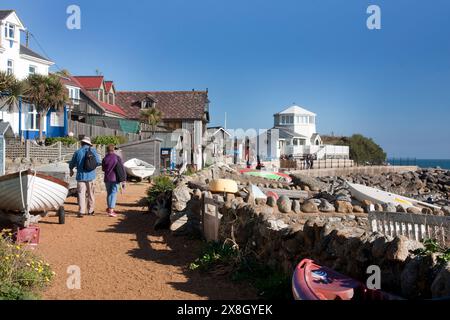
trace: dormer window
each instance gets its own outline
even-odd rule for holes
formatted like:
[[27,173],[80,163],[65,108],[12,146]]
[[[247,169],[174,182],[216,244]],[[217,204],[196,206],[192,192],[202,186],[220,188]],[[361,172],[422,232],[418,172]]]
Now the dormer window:
[[9,75],[13,75],[14,73],[14,61],[10,59],[11,60],[7,60],[7,74]]
[[15,25],[8,23],[5,26],[5,38],[10,40],[14,40],[15,38]]
[[157,102],[150,98],[147,98],[141,101],[141,109],[146,109],[155,108]]

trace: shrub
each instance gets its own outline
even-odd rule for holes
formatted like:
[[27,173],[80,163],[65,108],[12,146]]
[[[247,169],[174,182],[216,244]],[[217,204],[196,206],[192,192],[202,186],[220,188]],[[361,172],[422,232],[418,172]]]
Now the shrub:
[[96,136],[92,141],[93,144],[95,145],[99,145],[104,146],[112,144],[115,145],[119,145],[127,142],[127,138],[123,136]]
[[77,143],[78,141],[76,138],[72,137],[57,137],[55,138],[46,138],[45,143],[45,145],[49,146],[53,145],[58,142],[62,142],[63,145],[67,146],[71,146]]
[[48,263],[38,259],[35,255],[23,246],[17,245],[11,239],[12,233],[7,231],[0,232],[0,300],[13,300],[34,299],[38,299],[38,291],[46,286],[50,282],[54,275]]
[[172,191],[175,187],[175,185],[169,176],[161,176],[155,177],[153,180],[153,185],[148,189],[147,194],[148,200],[150,204],[153,204],[159,194]]

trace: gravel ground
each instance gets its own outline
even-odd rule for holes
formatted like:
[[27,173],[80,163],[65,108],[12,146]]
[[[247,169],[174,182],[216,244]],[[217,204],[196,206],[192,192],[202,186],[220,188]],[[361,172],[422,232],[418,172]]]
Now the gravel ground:
[[[184,238],[174,237],[167,231],[153,231],[154,217],[142,213],[146,211],[135,203],[144,196],[148,184],[130,184],[119,198],[117,210],[119,214],[117,218],[110,218],[104,213],[106,205],[105,194],[97,195],[96,216],[77,218],[75,214],[77,209],[75,198],[69,198],[66,207],[66,225],[58,225],[56,217],[50,216],[40,222],[41,238],[37,253],[47,260],[57,274],[51,285],[43,294],[43,299],[121,299],[155,300],[162,299],[253,299],[257,298],[254,290],[246,284],[237,284],[222,276],[207,275],[187,269],[187,265],[197,257],[201,242]],[[81,289],[68,289],[66,283],[68,276],[67,267],[77,265],[81,271]]]

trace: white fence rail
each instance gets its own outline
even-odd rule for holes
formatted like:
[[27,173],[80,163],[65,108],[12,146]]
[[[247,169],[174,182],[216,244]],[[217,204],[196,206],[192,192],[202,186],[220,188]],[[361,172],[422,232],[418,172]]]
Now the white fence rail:
[[302,157],[309,154],[313,154],[317,155],[317,160],[328,159],[334,159],[332,158],[339,159],[337,158],[344,159],[348,159],[350,150],[348,146],[326,145],[311,145],[309,146],[290,146],[286,147],[288,154],[292,154],[295,157]]
[[377,231],[387,235],[394,236],[403,235],[413,240],[420,241],[424,239],[435,239],[442,245],[449,245],[450,227],[450,216],[437,216],[417,214],[382,212],[371,212],[369,215],[369,221],[373,232]]

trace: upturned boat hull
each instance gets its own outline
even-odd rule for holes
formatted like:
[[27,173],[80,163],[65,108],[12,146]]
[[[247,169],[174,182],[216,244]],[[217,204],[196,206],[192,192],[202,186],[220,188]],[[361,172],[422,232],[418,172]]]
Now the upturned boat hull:
[[65,182],[56,178],[38,173],[28,170],[0,177],[0,211],[9,212],[19,212],[36,213],[57,210],[64,204],[68,194],[68,184]]
[[156,168],[152,165],[144,161],[137,159],[132,159],[124,163],[124,166],[126,171],[129,176],[138,177],[136,178],[144,179],[150,177],[154,174]]

